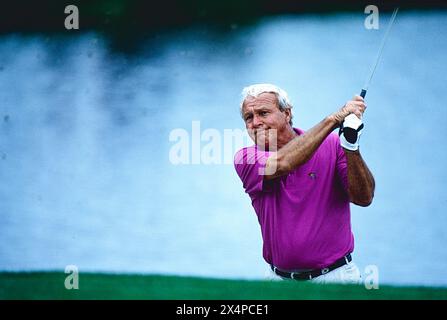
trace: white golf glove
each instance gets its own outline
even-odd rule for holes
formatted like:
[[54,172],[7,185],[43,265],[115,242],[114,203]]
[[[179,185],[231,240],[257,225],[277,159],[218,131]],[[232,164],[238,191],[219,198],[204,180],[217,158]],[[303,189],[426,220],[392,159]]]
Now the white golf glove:
[[339,133],[341,146],[347,150],[354,151],[358,150],[359,146],[359,141],[362,130],[364,126],[361,119],[359,119],[355,114],[351,114],[346,117],[341,125]]

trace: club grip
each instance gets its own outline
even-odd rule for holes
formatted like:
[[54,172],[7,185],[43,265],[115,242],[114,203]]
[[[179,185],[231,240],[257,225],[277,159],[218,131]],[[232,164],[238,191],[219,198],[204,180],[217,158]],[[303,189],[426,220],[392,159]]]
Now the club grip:
[[366,94],[367,91],[364,89],[362,89],[360,95],[362,98],[365,98]]

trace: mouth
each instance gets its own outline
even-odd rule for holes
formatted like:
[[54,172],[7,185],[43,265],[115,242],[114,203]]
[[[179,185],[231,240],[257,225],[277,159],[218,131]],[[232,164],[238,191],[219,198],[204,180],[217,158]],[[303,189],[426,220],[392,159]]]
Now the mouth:
[[254,132],[255,136],[257,136],[261,134],[267,135],[265,134],[267,134],[269,129],[267,128],[263,128],[261,129],[255,129]]

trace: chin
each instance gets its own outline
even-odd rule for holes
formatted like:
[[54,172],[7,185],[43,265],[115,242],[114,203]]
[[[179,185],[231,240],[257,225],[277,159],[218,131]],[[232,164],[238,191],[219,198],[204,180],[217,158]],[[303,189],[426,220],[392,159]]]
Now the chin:
[[268,141],[262,144],[257,141],[255,142],[256,144],[259,148],[259,149],[268,151],[269,149],[269,145]]

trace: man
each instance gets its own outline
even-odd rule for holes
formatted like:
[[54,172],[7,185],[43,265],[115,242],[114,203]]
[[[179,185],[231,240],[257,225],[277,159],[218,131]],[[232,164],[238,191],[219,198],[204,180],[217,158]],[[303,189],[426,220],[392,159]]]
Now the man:
[[[360,119],[366,108],[363,98],[357,95],[338,111],[326,117],[319,123],[306,132],[292,127],[292,106],[285,91],[271,84],[257,84],[244,88],[241,113],[249,134],[255,145],[238,151],[235,156],[235,168],[243,183],[243,187],[250,197],[261,227],[263,242],[263,257],[274,273],[282,278],[323,282],[360,283],[360,272],[353,262],[350,254],[354,248],[354,239],[351,231],[350,218],[350,202],[360,206],[369,206],[373,199],[375,184],[374,179],[362,158],[358,149],[358,140],[363,126]],[[348,142],[344,135],[330,134],[337,127],[358,132],[356,140]]]

